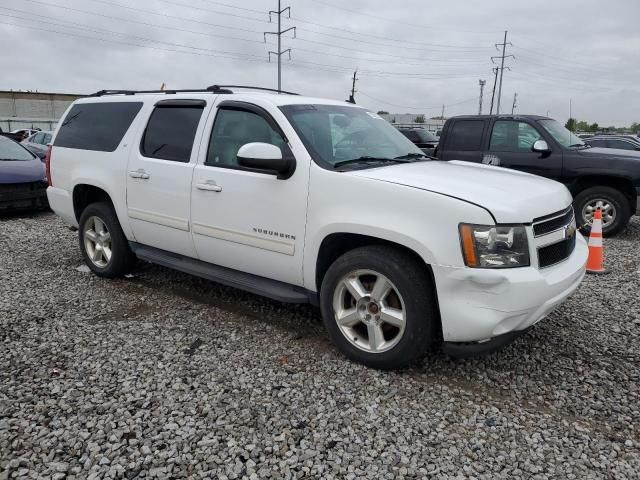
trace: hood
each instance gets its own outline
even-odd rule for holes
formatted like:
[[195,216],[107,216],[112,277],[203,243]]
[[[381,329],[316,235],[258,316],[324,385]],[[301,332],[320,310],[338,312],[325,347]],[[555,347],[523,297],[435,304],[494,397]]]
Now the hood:
[[609,158],[619,158],[627,160],[640,160],[640,151],[607,148],[591,147],[592,148],[577,150],[576,152],[583,156],[588,157],[604,157]]
[[563,184],[541,177],[509,169],[462,161],[427,161],[387,166],[349,172],[350,174],[378,181],[388,182],[454,197],[480,206],[490,211],[498,223],[529,223],[534,219],[566,209],[572,202],[572,196]]
[[14,161],[0,160],[0,184],[31,182],[45,180],[45,166],[41,160],[35,157],[33,160],[21,161]]

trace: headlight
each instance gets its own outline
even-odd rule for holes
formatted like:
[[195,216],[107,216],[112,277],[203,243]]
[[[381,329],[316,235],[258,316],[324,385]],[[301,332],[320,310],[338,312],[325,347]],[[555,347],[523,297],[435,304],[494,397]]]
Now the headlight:
[[490,226],[466,224],[460,224],[459,228],[463,255],[467,267],[482,268],[508,268],[529,266],[530,262],[526,231],[524,226]]

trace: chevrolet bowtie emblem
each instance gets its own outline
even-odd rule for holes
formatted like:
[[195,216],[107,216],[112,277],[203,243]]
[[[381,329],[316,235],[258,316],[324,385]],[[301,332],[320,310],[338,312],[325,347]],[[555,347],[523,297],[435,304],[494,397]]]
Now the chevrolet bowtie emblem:
[[576,226],[572,224],[571,224],[564,227],[564,239],[568,239],[574,236],[576,232]]

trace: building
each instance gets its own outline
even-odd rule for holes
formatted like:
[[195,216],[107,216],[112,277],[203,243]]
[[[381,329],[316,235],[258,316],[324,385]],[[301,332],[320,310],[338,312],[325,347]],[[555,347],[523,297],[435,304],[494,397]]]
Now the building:
[[44,130],[52,130],[69,105],[75,100],[84,95],[73,94],[51,93],[20,91],[0,91],[0,127],[4,132],[22,128],[40,128]]

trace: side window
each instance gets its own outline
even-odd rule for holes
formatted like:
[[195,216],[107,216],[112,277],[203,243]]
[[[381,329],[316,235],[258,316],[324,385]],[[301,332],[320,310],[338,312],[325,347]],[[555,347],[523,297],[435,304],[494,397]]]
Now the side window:
[[542,137],[535,128],[527,123],[505,120],[501,121],[496,121],[492,131],[489,150],[499,152],[530,152],[534,142]]
[[29,139],[30,144],[31,143],[42,144],[44,135],[43,133],[38,133],[34,135]]
[[607,140],[607,141],[609,148],[621,149],[630,150],[635,150],[635,147],[632,143],[619,140]]
[[594,140],[588,139],[586,142],[593,147],[606,148],[607,146],[606,142],[603,140]]
[[156,106],[149,119],[142,141],[140,151],[146,157],[188,163],[190,158],[196,132],[203,110],[203,105],[178,105]]
[[100,102],[98,103],[81,103],[75,104],[61,121],[61,124],[53,146],[77,149],[108,152],[113,152],[118,146],[142,106],[142,102]]
[[457,151],[476,151],[481,149],[482,143],[482,136],[485,122],[482,120],[457,120],[453,125],[449,134],[449,138],[446,149]]
[[205,165],[214,166],[238,167],[237,156],[238,151],[244,144],[255,142],[268,143],[279,147],[284,155],[286,144],[281,135],[273,129],[263,117],[250,111],[222,108],[217,111],[211,136]]

